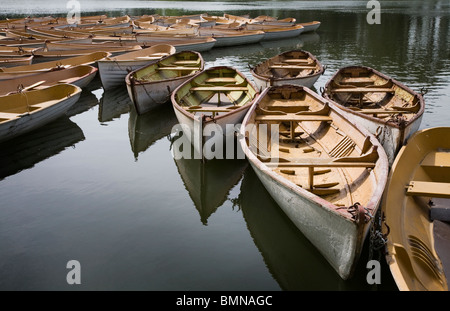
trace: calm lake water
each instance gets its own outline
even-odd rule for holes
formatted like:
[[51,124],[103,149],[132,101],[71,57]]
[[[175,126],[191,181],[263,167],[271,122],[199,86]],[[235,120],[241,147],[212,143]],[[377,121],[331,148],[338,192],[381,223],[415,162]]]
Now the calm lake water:
[[[33,133],[0,145],[0,290],[218,290],[269,291],[294,290],[397,290],[383,259],[381,284],[375,287],[366,283],[368,248],[364,250],[357,273],[351,280],[343,281],[272,200],[245,160],[214,160],[203,166],[196,160],[175,161],[172,155],[170,136],[172,126],[177,123],[171,105],[139,117],[131,107],[125,87],[104,93],[98,78],[86,90],[67,118],[63,118]],[[292,39],[228,48],[217,48],[203,54],[207,66],[228,65],[235,67],[251,78],[248,66],[287,50],[300,48],[312,52],[328,68],[315,85],[317,92],[339,68],[349,65],[366,65],[392,76],[415,90],[427,89],[426,108],[421,127],[450,126],[450,1],[382,1],[381,25],[368,25],[366,1],[232,1],[228,2],[186,1],[113,1],[80,1],[83,14],[107,13],[112,16],[150,14],[180,15],[207,12],[216,16],[224,13],[294,17],[300,22],[318,20],[323,23],[317,32]],[[2,0],[0,18],[29,15],[66,14],[65,1],[38,1]],[[78,260],[81,265],[81,285],[69,286],[66,281],[68,260]]]

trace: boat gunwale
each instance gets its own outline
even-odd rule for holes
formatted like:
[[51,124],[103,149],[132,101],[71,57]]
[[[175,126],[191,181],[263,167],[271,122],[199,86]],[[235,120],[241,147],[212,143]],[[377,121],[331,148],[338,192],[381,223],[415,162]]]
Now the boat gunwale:
[[[183,83],[174,90],[171,95],[171,100],[172,104],[176,110],[180,112],[185,116],[192,120],[195,120],[195,115],[189,112],[180,105],[178,103],[175,99],[175,96],[178,90],[186,84],[190,83],[190,81],[194,79],[198,76],[205,73],[210,70],[227,69],[231,69],[235,71],[239,75],[246,80],[248,84],[253,88],[255,92],[255,96],[251,102],[240,107],[232,110],[231,111],[214,117],[214,121],[216,121],[250,108],[256,102],[259,97],[259,92],[255,85],[241,72],[236,68],[232,66],[214,66],[200,72],[193,76],[188,80],[184,83]],[[213,119],[212,119],[206,122],[213,122]]]

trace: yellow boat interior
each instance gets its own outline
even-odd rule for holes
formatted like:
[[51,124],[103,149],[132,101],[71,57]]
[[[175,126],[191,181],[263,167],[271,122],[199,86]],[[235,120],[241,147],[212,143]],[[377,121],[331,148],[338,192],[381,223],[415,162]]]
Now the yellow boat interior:
[[260,76],[278,78],[276,79],[285,78],[296,78],[309,76],[321,72],[322,68],[315,58],[305,51],[295,50],[280,54],[258,65],[254,68],[254,72]]
[[47,88],[43,90],[38,90],[18,93],[6,96],[0,96],[0,124],[19,118],[24,114],[31,113],[51,106],[81,91],[78,87],[68,84],[60,84],[55,86]]
[[179,77],[183,77],[191,75],[203,69],[204,66],[202,57],[197,53],[189,51],[185,51],[183,52],[179,52],[164,58],[159,61],[142,68],[133,73],[133,78],[137,83],[141,82],[141,83],[171,79]]
[[448,248],[450,244],[450,214],[449,210],[450,202],[450,144],[443,137],[450,135],[450,128],[433,128],[418,132],[410,138],[407,145],[401,149],[397,158],[393,165],[389,183],[384,198],[383,209],[386,225],[384,234],[388,234],[387,251],[387,260],[394,278],[400,290],[419,291],[429,290],[434,291],[443,290],[448,291],[448,275],[450,275],[450,252]]
[[252,84],[239,72],[233,68],[229,67],[214,67],[206,70],[199,74],[187,83],[180,86],[175,95],[175,99],[180,106],[189,112],[193,114],[201,113],[207,116],[216,116],[232,112],[233,110],[252,103],[258,93]]
[[[246,140],[250,150],[274,172],[283,178],[333,204],[336,211],[348,217],[356,218],[363,215],[356,215],[360,210],[360,206],[372,208],[362,212],[370,218],[377,208],[371,202],[382,178],[383,165],[388,165],[379,158],[378,146],[373,143],[371,137],[367,136],[357,129],[349,121],[342,117],[330,107],[328,103],[308,89],[299,86],[285,85],[271,88],[261,95],[254,113],[249,118]],[[278,126],[278,139],[273,139],[274,131],[273,125]]]
[[373,117],[387,121],[400,123],[410,121],[421,109],[421,99],[419,95],[402,87],[391,79],[376,72],[372,68],[355,66],[341,69],[327,84],[325,88],[325,92],[326,96],[339,104],[358,113]]

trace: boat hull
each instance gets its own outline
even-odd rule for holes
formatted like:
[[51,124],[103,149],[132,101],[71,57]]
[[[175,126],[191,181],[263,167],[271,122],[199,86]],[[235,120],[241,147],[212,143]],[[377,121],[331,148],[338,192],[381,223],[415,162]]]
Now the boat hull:
[[[399,290],[404,291],[448,291],[448,268],[450,263],[448,255],[448,251],[450,226],[448,222],[448,213],[437,214],[432,212],[447,209],[450,198],[449,188],[439,188],[439,186],[446,185],[450,182],[449,175],[449,156],[450,144],[448,139],[443,138],[450,136],[450,127],[437,127],[417,131],[400,150],[392,166],[382,205],[383,216],[386,225],[381,228],[383,233],[387,238],[385,249],[385,256],[394,280]],[[420,189],[419,182],[426,186]]]
[[143,114],[170,101],[170,96],[173,90],[190,78],[191,77],[183,77],[178,79],[168,80],[151,83],[139,83],[135,82],[132,84],[127,81],[127,90],[130,97],[135,107],[138,114]]
[[150,64],[154,61],[144,60],[146,61],[121,61],[105,60],[103,61],[98,61],[98,67],[101,81],[104,89],[110,89],[114,87],[124,85],[127,74],[140,68]]
[[2,142],[11,139],[40,127],[53,121],[65,115],[68,110],[77,102],[81,94],[81,89],[77,93],[61,101],[57,104],[45,109],[30,113],[26,113],[18,118],[2,124],[0,124],[0,142]]

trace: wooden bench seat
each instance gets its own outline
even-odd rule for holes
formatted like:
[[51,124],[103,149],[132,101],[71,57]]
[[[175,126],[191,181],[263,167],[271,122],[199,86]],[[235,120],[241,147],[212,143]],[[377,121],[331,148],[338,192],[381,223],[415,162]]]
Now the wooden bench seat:
[[423,160],[421,164],[422,167],[434,167],[449,168],[450,166],[450,152],[430,152]]
[[235,83],[236,81],[236,79],[232,77],[217,77],[213,78],[209,78],[204,81],[207,83]]
[[411,181],[407,187],[406,194],[410,196],[423,196],[439,198],[450,198],[450,183],[437,182],[419,181]]
[[176,61],[172,64],[179,65],[194,65],[199,63],[199,61],[197,60],[179,60],[181,61]]
[[229,86],[231,87],[223,86],[200,86],[198,87],[194,87],[189,90],[194,91],[207,91],[220,92],[239,91],[248,91],[248,88],[244,86]]
[[286,59],[281,61],[284,63],[291,64],[307,64],[309,63],[309,59]]
[[187,108],[186,110],[190,112],[217,112],[215,113],[222,112],[229,112],[240,107],[235,106],[231,106],[229,107],[203,107]]
[[390,88],[381,88],[373,87],[369,88],[363,87],[360,88],[356,87],[354,88],[342,88],[332,89],[331,92],[336,93],[375,93],[379,92],[388,93],[393,93],[395,92],[394,89]]
[[400,113],[407,114],[415,113],[415,112],[407,110],[394,110],[376,109],[352,109],[353,111],[364,114],[396,114]]
[[197,70],[200,68],[194,67],[160,67],[156,69],[159,70],[167,70],[184,71],[190,71]]
[[271,69],[280,69],[297,70],[302,70],[309,69],[311,70],[316,68],[316,66],[314,65],[309,66],[305,66],[287,65],[273,65],[268,67]]
[[313,158],[309,159],[302,159],[301,162],[269,162],[265,163],[267,166],[272,167],[295,168],[299,168],[330,167],[330,168],[335,167],[355,167],[370,168],[374,168],[376,164],[373,162],[361,162],[357,161],[353,162],[343,162],[335,161],[335,159],[327,158]]
[[290,122],[315,121],[332,121],[331,117],[327,115],[303,115],[287,114],[285,115],[259,115],[254,119],[257,121],[276,121],[283,122],[283,121]]

